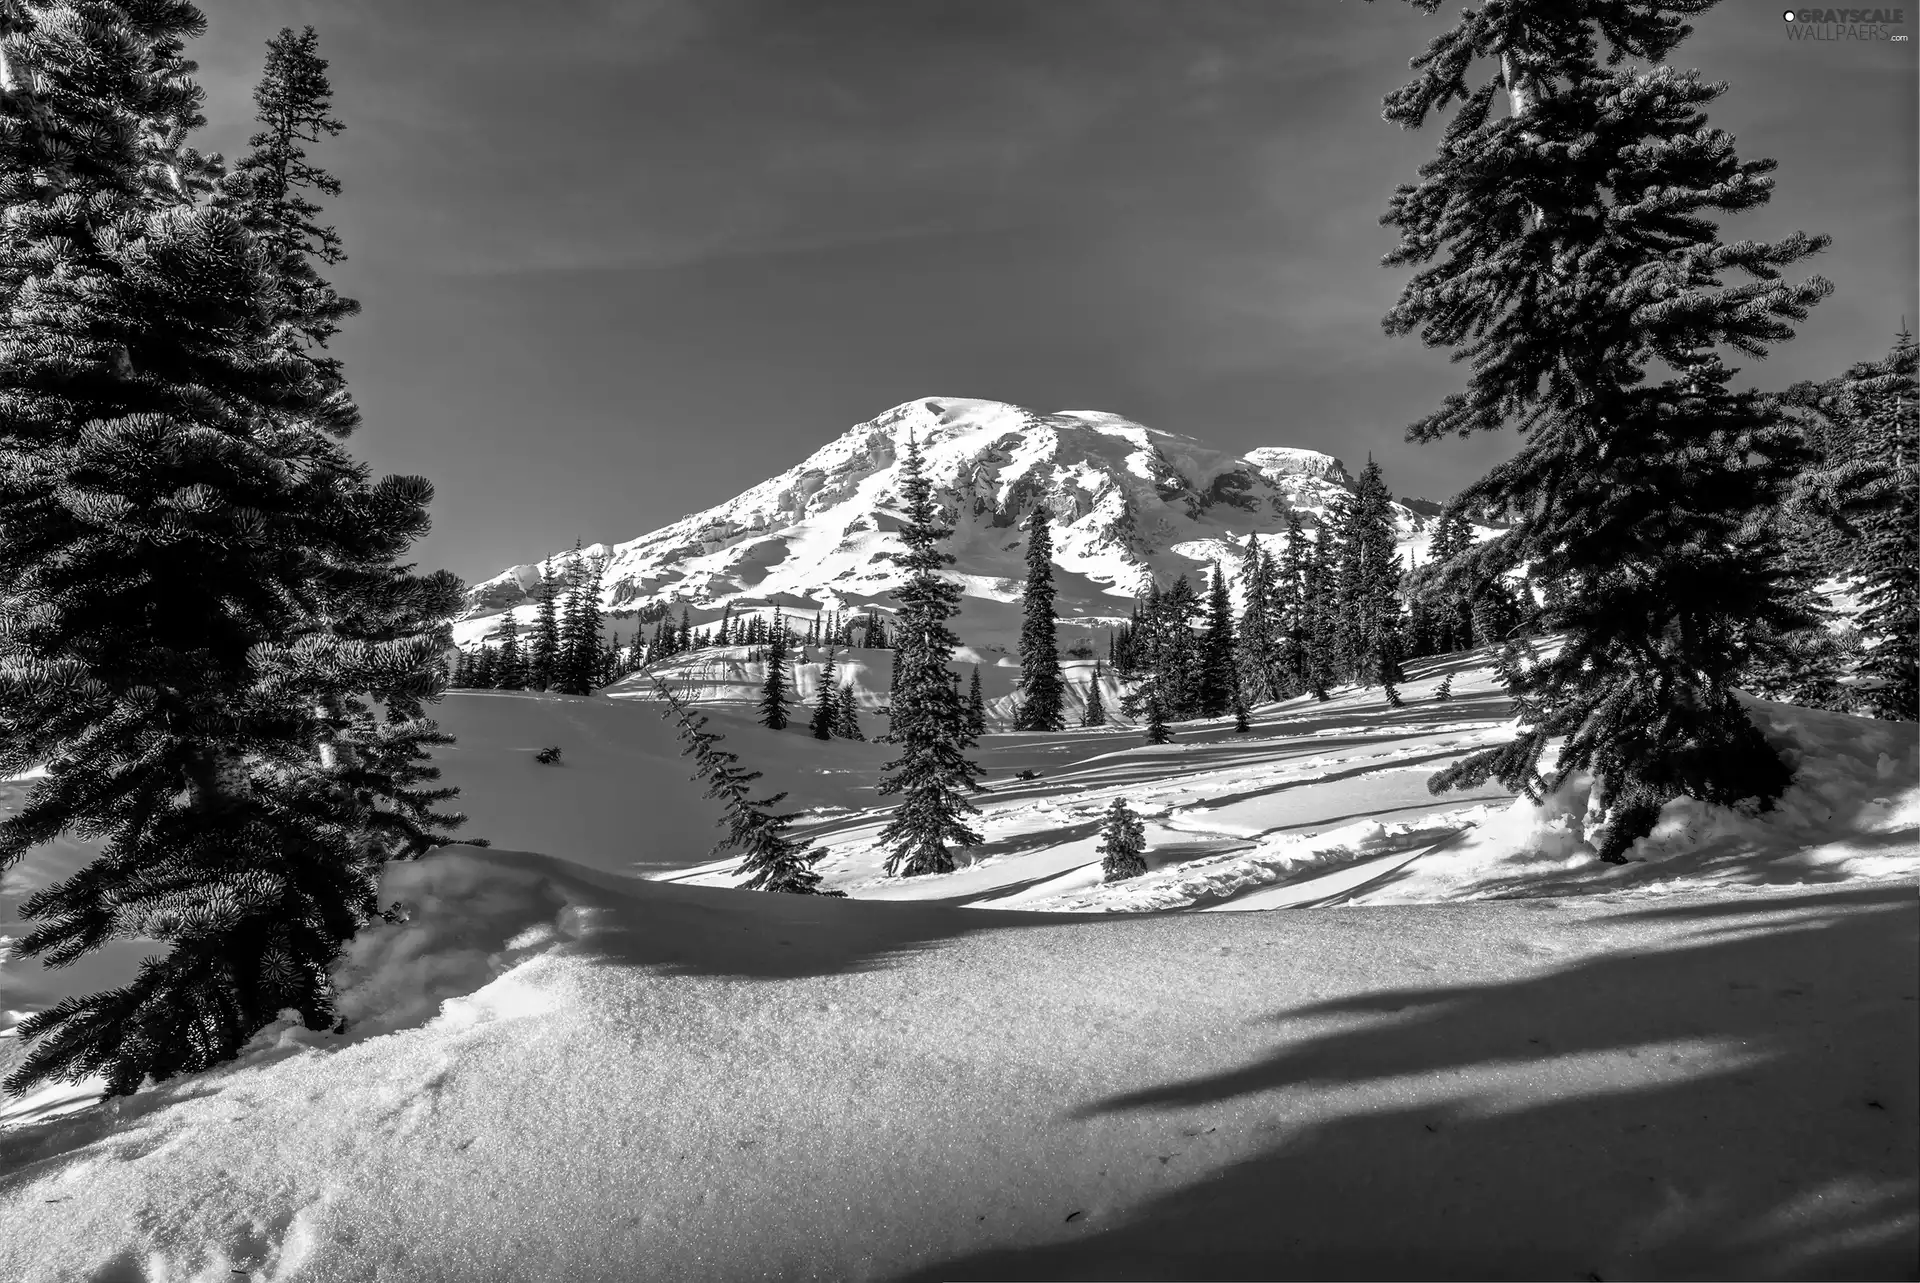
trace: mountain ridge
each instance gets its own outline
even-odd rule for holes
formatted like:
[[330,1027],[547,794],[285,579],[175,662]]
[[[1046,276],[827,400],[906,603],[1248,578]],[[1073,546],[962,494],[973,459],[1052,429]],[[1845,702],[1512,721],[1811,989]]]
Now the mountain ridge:
[[[1150,576],[1164,583],[1183,572],[1197,579],[1212,560],[1237,568],[1250,536],[1276,536],[1295,512],[1307,530],[1317,529],[1355,481],[1339,458],[1298,447],[1264,446],[1237,453],[1104,411],[1066,410],[1043,414],[1015,404],[969,398],[927,397],[901,403],[817,448],[801,462],[734,496],[629,541],[582,550],[607,562],[601,602],[614,619],[656,618],[662,609],[687,609],[701,622],[725,608],[846,609],[885,603],[899,577],[888,559],[900,521],[899,469],[909,436],[919,442],[936,499],[955,526],[953,572],[964,588],[963,621],[991,633],[1002,632],[1024,576],[1021,524],[1040,501],[1053,513],[1059,616],[1092,625],[1125,617]],[[505,611],[529,608],[541,573],[563,564],[567,553],[557,553],[539,562],[516,565],[471,588],[455,638],[465,645],[491,633]],[[1395,503],[1403,549],[1422,558],[1432,516]]]

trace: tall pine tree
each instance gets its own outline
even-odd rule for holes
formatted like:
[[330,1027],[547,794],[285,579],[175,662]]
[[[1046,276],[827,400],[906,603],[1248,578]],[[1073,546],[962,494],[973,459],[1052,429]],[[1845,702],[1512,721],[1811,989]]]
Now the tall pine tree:
[[499,644],[491,674],[493,686],[500,689],[521,689],[526,685],[525,664],[521,650],[517,620],[514,612],[510,609],[505,612],[498,632]]
[[227,1059],[286,1008],[317,1029],[336,1022],[329,972],[347,940],[372,917],[380,863],[430,850],[459,819],[433,810],[452,791],[428,788],[427,748],[446,741],[420,713],[441,692],[458,580],[413,574],[394,560],[426,527],[431,488],[422,478],[373,478],[340,444],[360,420],[336,367],[317,356],[287,298],[286,269],[232,213],[192,205],[211,172],[184,141],[202,119],[183,44],[205,21],[191,4],[11,6],[0,72],[0,347],[0,759],[9,775],[45,763],[24,807],[0,823],[0,871],[71,829],[104,839],[102,854],[75,875],[34,892],[20,910],[32,927],[13,951],[64,966],[118,936],[163,944],[124,987],[62,1001],[19,1025],[27,1054],[3,1086],[18,1093],[41,1081],[103,1075],[109,1095]]
[[1045,501],[1037,503],[1028,523],[1027,574],[1023,595],[1023,623],[1019,643],[1021,666],[1021,693],[1013,729],[1027,731],[1056,731],[1063,728],[1064,683],[1057,654],[1050,521]]
[[536,610],[526,668],[526,680],[529,688],[544,691],[553,686],[558,679],[561,645],[557,608],[561,575],[551,559],[544,565],[536,568],[541,576],[536,598]]
[[965,818],[978,812],[966,795],[976,789],[977,765],[966,758],[966,716],[947,671],[955,639],[946,623],[958,610],[960,587],[940,572],[955,559],[940,546],[951,533],[934,501],[917,443],[911,436],[902,468],[902,496],[907,521],[899,535],[906,551],[890,555],[907,577],[894,594],[898,607],[894,660],[897,677],[888,739],[901,746],[899,757],[886,765],[880,795],[902,797],[879,840],[889,851],[885,866],[889,875],[910,876],[950,872],[955,867],[951,846],[977,846],[981,839]]
[[565,694],[588,695],[593,693],[602,664],[602,639],[603,614],[601,606],[602,564],[597,557],[583,556],[577,544],[567,572],[567,597],[558,642],[554,679],[555,688]]
[[[1511,744],[1476,754],[1433,778],[1435,790],[1498,780],[1533,795],[1580,770],[1593,773],[1601,858],[1618,862],[1677,794],[1723,803],[1778,798],[1791,773],[1741,708],[1733,687],[1757,632],[1787,632],[1806,623],[1785,598],[1777,539],[1751,516],[1776,501],[1807,452],[1768,397],[1733,389],[1723,352],[1760,358],[1832,287],[1819,278],[1791,285],[1781,272],[1827,243],[1799,232],[1779,241],[1721,241],[1715,216],[1757,208],[1770,198],[1772,161],[1740,162],[1731,135],[1707,127],[1703,111],[1725,88],[1663,64],[1690,31],[1680,16],[1708,7],[1622,0],[1511,0],[1464,11],[1415,63],[1416,76],[1386,98],[1385,118],[1410,129],[1457,101],[1437,155],[1396,192],[1384,220],[1401,236],[1387,263],[1416,268],[1385,328],[1455,351],[1471,370],[1466,386],[1409,429],[1415,441],[1518,427],[1520,451],[1462,494],[1462,501],[1507,516],[1514,524],[1458,560],[1485,580],[1525,562],[1546,604],[1526,604],[1537,628],[1565,636],[1557,654],[1517,658],[1506,667],[1523,729]],[[1542,778],[1538,760],[1551,740],[1562,743],[1552,773]]]
[[1200,640],[1196,702],[1200,716],[1210,718],[1222,716],[1233,710],[1237,696],[1234,654],[1235,642],[1231,604],[1223,570],[1217,561],[1213,566],[1207,602],[1205,629]]

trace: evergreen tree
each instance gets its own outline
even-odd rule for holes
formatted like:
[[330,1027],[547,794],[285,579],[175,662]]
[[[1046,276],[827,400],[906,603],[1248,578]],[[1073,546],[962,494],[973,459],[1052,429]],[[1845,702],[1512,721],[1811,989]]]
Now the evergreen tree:
[[865,737],[860,727],[857,701],[853,685],[849,683],[841,689],[833,732],[837,737],[855,741],[864,741]]
[[[1774,502],[1808,453],[1769,397],[1731,389],[1723,349],[1758,358],[1832,288],[1821,279],[1790,285],[1780,272],[1828,242],[1798,232],[1782,241],[1722,243],[1714,215],[1752,209],[1770,199],[1772,161],[1740,162],[1728,133],[1707,129],[1703,110],[1725,87],[1663,64],[1690,30],[1676,15],[1705,8],[1607,0],[1514,0],[1467,11],[1417,59],[1415,78],[1387,98],[1386,118],[1411,129],[1452,101],[1461,104],[1419,182],[1399,188],[1384,219],[1402,238],[1387,262],[1417,268],[1384,325],[1469,361],[1467,386],[1409,429],[1416,441],[1518,426],[1525,438],[1518,454],[1462,493],[1463,503],[1503,514],[1514,524],[1459,560],[1486,579],[1525,562],[1545,601],[1522,603],[1536,628],[1566,639],[1547,659],[1520,645],[1507,669],[1523,730],[1511,744],[1476,754],[1433,778],[1436,790],[1493,778],[1532,795],[1582,770],[1594,777],[1602,859],[1619,862],[1672,796],[1771,805],[1791,775],[1739,704],[1733,685],[1755,637],[1805,625],[1782,593],[1777,539],[1749,517]],[[1550,777],[1538,775],[1539,756],[1552,739],[1562,744]],[[1493,60],[1492,76],[1470,85],[1480,58]],[[1496,118],[1491,106],[1504,90],[1509,111]]]
[[491,648],[483,645],[479,647],[469,674],[469,684],[476,689],[493,689],[497,687],[497,663],[496,652]]
[[471,664],[465,651],[456,648],[451,659],[448,684],[450,688],[462,689],[471,686]]
[[656,692],[668,706],[665,715],[676,719],[684,753],[695,757],[698,778],[707,782],[706,797],[722,801],[725,810],[719,822],[728,832],[713,852],[731,848],[741,851],[744,860],[733,872],[746,878],[741,889],[775,893],[845,895],[836,891],[820,892],[820,875],[811,867],[827,854],[824,847],[811,847],[788,831],[798,815],[772,812],[788,795],[784,792],[758,799],[752,798],[749,787],[762,773],[740,768],[737,755],[717,746],[724,736],[706,730],[707,717],[697,714],[660,679],[653,680]]
[[316,357],[290,313],[280,269],[232,213],[193,205],[211,170],[184,142],[202,120],[183,44],[204,22],[191,3],[7,7],[0,65],[0,365],[0,756],[9,775],[45,763],[23,808],[0,821],[0,873],[40,845],[75,829],[105,844],[82,870],[27,897],[13,954],[65,966],[118,936],[163,944],[124,987],[61,1001],[18,1026],[27,1053],[3,1085],[8,1093],[100,1073],[110,1096],[230,1058],[260,1029],[291,1008],[313,1029],[336,1023],[330,973],[346,941],[373,916],[380,864],[431,849],[459,819],[436,813],[427,749],[446,740],[420,712],[441,693],[459,582],[448,575],[415,576],[394,561],[425,528],[432,487],[421,478],[373,478],[341,445],[360,417],[335,368]]
[[902,794],[902,799],[878,840],[888,849],[887,874],[909,876],[950,872],[955,867],[949,845],[976,846],[981,839],[964,818],[977,812],[965,794],[974,791],[979,768],[965,757],[966,720],[947,670],[956,640],[946,624],[958,609],[960,588],[940,572],[955,559],[939,546],[951,533],[934,502],[916,441],[911,436],[902,468],[902,494],[907,522],[899,534],[906,551],[889,556],[907,575],[895,595],[899,634],[893,659],[898,677],[888,737],[902,746],[900,756],[886,766],[880,795]]
[[1023,623],[1019,643],[1021,663],[1021,695],[1013,729],[1027,731],[1056,731],[1064,728],[1064,683],[1056,649],[1051,533],[1046,503],[1037,503],[1028,524],[1029,539],[1026,554],[1027,575],[1023,595]]
[[1082,723],[1082,727],[1099,727],[1107,724],[1107,719],[1102,688],[1102,671],[1100,662],[1096,660],[1089,687]]
[[1327,702],[1333,678],[1337,640],[1327,532],[1328,527],[1322,526],[1305,564],[1302,598],[1303,636],[1301,655],[1303,686],[1319,702]]
[[1200,716],[1210,718],[1222,716],[1232,710],[1236,696],[1233,616],[1224,574],[1217,561],[1213,566],[1207,606],[1205,631],[1200,644],[1196,701]]
[[1145,697],[1147,716],[1146,742],[1151,745],[1162,745],[1172,740],[1172,734],[1165,722],[1164,707],[1156,680],[1150,679]]
[[965,709],[967,734],[975,743],[986,730],[986,714],[979,668],[977,663],[972,666],[970,686]]
[[775,638],[766,649],[766,669],[758,709],[760,724],[770,729],[783,730],[788,724],[788,692],[787,653],[784,641],[784,629],[776,613]]
[[1447,702],[1451,700],[1452,696],[1451,688],[1454,674],[1449,672],[1441,681],[1436,688],[1434,697],[1437,702]]
[[530,689],[545,691],[558,681],[561,647],[559,622],[556,608],[559,590],[559,576],[551,561],[538,568],[541,580],[536,597],[536,610],[531,642],[526,665],[526,683]]
[[810,729],[813,737],[819,740],[827,740],[832,737],[840,706],[834,669],[834,655],[829,648],[823,660]]
[[1827,551],[1827,572],[1856,582],[1861,608],[1854,622],[1863,639],[1858,664],[1860,709],[1882,719],[1920,720],[1920,669],[1915,620],[1920,617],[1920,397],[1916,393],[1916,342],[1903,325],[1887,358],[1858,364],[1840,379],[1818,388],[1813,405],[1821,420],[1820,465],[1807,476],[1798,500],[1813,516],[1812,528]]
[[525,667],[519,640],[517,620],[514,612],[510,609],[505,612],[498,634],[500,641],[491,675],[494,687],[501,689],[522,689],[525,685]]
[[318,56],[318,36],[309,25],[298,34],[285,27],[269,42],[265,72],[253,95],[262,129],[248,138],[249,151],[218,182],[210,203],[245,227],[268,258],[282,289],[277,301],[280,318],[295,327],[313,359],[335,380],[341,375],[339,361],[313,353],[337,333],[342,319],[360,312],[357,301],[339,296],[317,270],[346,260],[341,238],[333,227],[317,222],[322,211],[313,194],[337,198],[343,190],[338,180],[310,160],[305,147],[342,132],[344,124],[333,117],[326,60]]
[[1355,619],[1353,656],[1355,677],[1363,684],[1387,687],[1389,705],[1398,707],[1392,688],[1405,678],[1400,665],[1405,648],[1399,591],[1402,579],[1392,508],[1392,498],[1379,465],[1370,457],[1356,488],[1344,542],[1351,553],[1356,578],[1347,604]]
[[1149,600],[1149,613],[1153,616],[1151,665],[1164,716],[1179,719],[1198,715],[1202,652],[1191,626],[1193,618],[1200,613],[1200,603],[1186,576],[1182,573],[1165,593]]
[[1272,615],[1285,644],[1282,656],[1284,679],[1280,691],[1287,698],[1310,690],[1308,678],[1308,638],[1311,616],[1307,595],[1306,570],[1311,553],[1297,511],[1289,509],[1287,518],[1285,554],[1274,578]]
[[1239,574],[1244,601],[1235,648],[1235,663],[1239,688],[1250,703],[1261,704],[1283,697],[1285,654],[1284,620],[1276,617],[1277,571],[1269,554],[1260,545],[1257,536],[1252,536]]
[[564,694],[589,695],[594,692],[596,675],[601,670],[603,613],[600,604],[603,569],[599,559],[582,556],[577,546],[569,565],[567,599],[560,633],[554,685]]
[[1103,818],[1101,825],[1101,840],[1096,849],[1102,860],[1103,882],[1111,883],[1141,876],[1146,872],[1144,823],[1129,807],[1123,797],[1115,796]]
[[1233,704],[1233,712],[1235,720],[1234,729],[1236,733],[1248,733],[1251,729],[1250,712],[1244,699],[1236,693]]

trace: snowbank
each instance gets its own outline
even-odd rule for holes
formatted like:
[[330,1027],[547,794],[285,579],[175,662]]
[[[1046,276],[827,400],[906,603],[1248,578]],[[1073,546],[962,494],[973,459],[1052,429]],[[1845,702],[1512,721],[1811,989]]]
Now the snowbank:
[[1355,897],[1356,902],[1405,903],[1518,895],[1561,895],[1627,890],[1643,893],[1766,885],[1920,878],[1920,729],[1911,723],[1886,722],[1748,698],[1749,713],[1795,772],[1792,784],[1771,809],[1724,807],[1681,797],[1666,804],[1652,833],[1635,844],[1624,867],[1601,864],[1589,839],[1591,780],[1579,775],[1537,805],[1519,798],[1462,839],[1399,870],[1393,877]]
[[407,903],[412,918],[365,933],[343,971],[350,1025],[343,1035],[270,1028],[237,1063],[63,1119],[0,1133],[0,1277],[30,1283],[75,1279],[436,1280],[1403,1276],[1896,1276],[1914,1257],[1914,903],[1909,893],[1851,891],[1738,903],[1678,896],[1654,911],[1600,901],[1360,909],[1340,913],[1065,917],[750,894],[639,881],[525,853],[454,848],[388,871],[382,897]]

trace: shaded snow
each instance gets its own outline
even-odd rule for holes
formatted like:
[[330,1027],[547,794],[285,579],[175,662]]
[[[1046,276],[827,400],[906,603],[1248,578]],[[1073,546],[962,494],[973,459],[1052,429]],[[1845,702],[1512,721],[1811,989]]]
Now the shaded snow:
[[1601,900],[1347,909],[1337,913],[1069,917],[735,893],[622,878],[535,854],[451,848],[388,872],[382,895],[408,904],[412,920],[363,933],[345,970],[346,1034],[270,1028],[238,1063],[0,1139],[0,1276],[29,1283],[77,1278],[410,1280],[1428,1276],[1621,1277],[1893,1277],[1910,1267],[1915,1243],[1915,901],[1903,887],[1641,904]]

